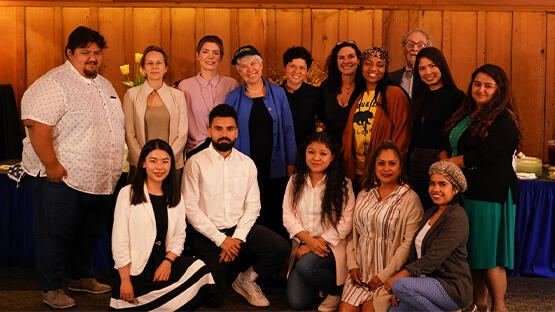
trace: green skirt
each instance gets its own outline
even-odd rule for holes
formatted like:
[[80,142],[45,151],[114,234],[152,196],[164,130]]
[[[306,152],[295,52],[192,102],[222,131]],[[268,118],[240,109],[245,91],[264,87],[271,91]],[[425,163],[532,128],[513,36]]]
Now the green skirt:
[[471,269],[491,269],[500,266],[509,269],[513,269],[514,265],[514,247],[515,225],[516,206],[513,202],[511,190],[509,189],[508,195],[506,201],[502,203],[465,199],[464,203],[464,207],[468,216],[470,228],[470,232],[467,246],[468,252],[468,261]]

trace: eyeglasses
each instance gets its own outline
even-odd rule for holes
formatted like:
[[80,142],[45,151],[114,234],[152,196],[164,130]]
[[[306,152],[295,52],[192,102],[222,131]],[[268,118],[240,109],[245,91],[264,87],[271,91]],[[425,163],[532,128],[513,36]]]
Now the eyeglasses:
[[356,42],[353,40],[344,40],[346,41],[341,41],[336,43],[336,47],[337,46],[344,44],[356,45]]
[[417,47],[421,49],[427,47],[427,43],[425,42],[415,42],[408,40],[410,41],[405,42],[404,46],[408,48],[412,48],[416,45]]

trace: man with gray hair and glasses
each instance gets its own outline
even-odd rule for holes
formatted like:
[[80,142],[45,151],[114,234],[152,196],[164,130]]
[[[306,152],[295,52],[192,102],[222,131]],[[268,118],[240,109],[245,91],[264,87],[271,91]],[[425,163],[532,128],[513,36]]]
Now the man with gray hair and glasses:
[[411,30],[402,37],[403,52],[406,59],[406,65],[402,68],[396,71],[389,73],[388,77],[390,81],[402,87],[406,91],[409,96],[412,96],[413,68],[417,54],[423,48],[432,46],[431,35],[423,30],[417,29]]

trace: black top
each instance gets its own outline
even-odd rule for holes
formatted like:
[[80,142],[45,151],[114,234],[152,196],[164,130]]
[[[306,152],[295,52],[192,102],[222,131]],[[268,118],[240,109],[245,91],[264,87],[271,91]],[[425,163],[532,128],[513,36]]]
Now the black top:
[[440,149],[442,145],[442,139],[443,129],[446,123],[460,106],[465,95],[461,90],[443,87],[434,91],[428,91],[423,94],[422,99],[413,99],[415,102],[415,108],[413,130],[413,135],[411,147],[424,148]]
[[259,177],[270,177],[270,172],[273,144],[273,120],[265,105],[262,97],[258,97],[256,98],[252,98],[253,104],[250,112],[249,121],[250,149],[251,156],[257,168]]
[[156,228],[157,232],[156,236],[155,245],[157,242],[161,242],[161,245],[165,246],[168,224],[167,201],[166,197],[162,195],[162,196],[155,195],[149,194],[150,200],[152,204],[156,223]]
[[165,247],[168,225],[167,202],[166,196],[160,196],[149,194],[150,201],[152,205],[156,224],[156,238],[150,255],[146,265],[142,272],[137,278],[151,282],[157,269],[163,261],[166,255],[166,251]]
[[289,105],[292,113],[297,149],[302,145],[307,136],[315,132],[316,128],[316,116],[320,117],[322,114],[322,103],[323,99],[322,90],[319,88],[303,82],[300,88],[290,94],[285,86],[286,81],[281,85],[285,92],[289,103]]
[[[511,188],[514,202],[518,199],[518,180],[512,166],[512,156],[519,143],[518,130],[508,111],[504,110],[496,117],[487,129],[488,136],[484,138],[473,135],[468,128],[460,137],[458,141],[458,155],[463,155],[463,161],[466,166],[462,170],[467,180],[468,188],[464,195],[467,199],[504,203],[507,198],[509,188]],[[446,139],[445,150],[450,151],[450,145]]]
[[421,258],[418,260],[415,245],[415,239],[422,228],[438,210],[438,206],[433,207],[425,212],[421,221],[419,228],[414,234],[409,251],[409,255],[405,269],[413,276],[419,277],[422,273],[428,277],[438,279],[451,299],[464,309],[472,303],[472,296],[473,292],[470,268],[467,261],[467,250],[466,246],[469,233],[469,222],[464,208],[457,204],[451,204],[445,210],[428,231],[422,241],[421,251]]
[[325,87],[326,81],[322,83],[323,104],[322,111],[322,122],[326,125],[325,131],[334,139],[341,144],[343,132],[345,128],[351,107],[357,98],[365,89],[361,87],[359,88],[355,87],[355,89],[351,95],[347,107],[342,107],[337,100],[337,90],[331,90]]

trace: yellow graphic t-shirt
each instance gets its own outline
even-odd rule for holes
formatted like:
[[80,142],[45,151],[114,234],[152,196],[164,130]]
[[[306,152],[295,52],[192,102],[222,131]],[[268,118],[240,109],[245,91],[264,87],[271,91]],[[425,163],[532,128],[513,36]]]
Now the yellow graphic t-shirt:
[[355,162],[355,170],[357,175],[364,175],[364,171],[366,167],[367,154],[369,153],[369,146],[373,121],[377,106],[377,102],[374,100],[375,90],[370,91],[366,91],[357,105],[353,119],[354,140]]

